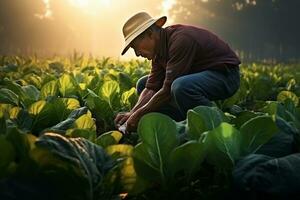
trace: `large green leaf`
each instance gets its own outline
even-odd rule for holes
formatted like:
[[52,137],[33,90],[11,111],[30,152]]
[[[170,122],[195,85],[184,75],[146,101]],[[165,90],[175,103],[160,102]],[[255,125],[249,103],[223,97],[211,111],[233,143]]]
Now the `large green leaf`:
[[26,95],[27,99],[29,99],[33,102],[38,100],[39,98],[40,92],[35,86],[31,85],[25,85],[27,86],[22,86],[22,88]]
[[109,103],[101,98],[92,91],[91,90],[87,90],[89,91],[89,95],[87,97],[85,101],[87,105],[90,110],[94,110],[96,112],[94,112],[98,117],[107,118],[111,116],[112,116],[113,112],[110,106],[109,107]]
[[67,74],[63,74],[58,80],[59,86],[59,90],[62,96],[65,97],[69,97],[73,95],[76,95],[77,91],[77,85],[75,80],[71,75]]
[[53,80],[51,81],[50,81],[43,85],[40,92],[40,99],[45,99],[49,96],[57,96],[58,94],[58,85],[57,80]]
[[103,123],[103,127],[99,126],[96,128],[103,128],[104,131],[108,131],[106,129],[106,127],[114,127],[114,113],[108,102],[102,99],[92,91],[91,90],[87,90],[89,91],[89,94],[85,100],[85,103],[86,105],[93,114],[93,117],[97,119],[96,120],[97,122],[101,122]]
[[147,147],[144,143],[140,143],[135,146],[133,153],[134,167],[137,174],[137,175],[143,179],[150,181],[161,181],[160,166],[155,162],[157,162],[155,158],[152,158],[156,155],[152,155],[152,153]]
[[251,153],[255,153],[261,146],[269,141],[278,131],[278,129],[276,125],[274,119],[275,121],[274,117],[268,116],[259,116],[252,119],[251,119],[241,126],[240,130],[241,134],[241,148],[243,155],[245,155]]
[[30,73],[28,74],[24,77],[23,78],[27,83],[33,85],[38,88],[42,87],[41,86],[41,84],[42,80],[40,76],[35,74],[36,73]]
[[78,118],[83,115],[87,113],[88,111],[87,107],[82,107],[72,111],[66,120],[62,121],[54,126],[45,130],[46,131],[50,132],[51,131],[64,134],[65,133],[67,129],[71,128],[76,120]]
[[206,152],[203,144],[196,141],[189,141],[175,148],[170,155],[170,162],[169,166],[172,173],[173,174],[182,170],[184,171],[187,178],[189,180],[193,174],[200,170],[200,166],[206,155]]
[[73,125],[74,128],[85,129],[93,131],[96,131],[96,127],[95,122],[91,116],[90,114],[85,114],[81,116],[77,119],[75,121]]
[[39,94],[39,91],[33,86],[32,85],[24,86],[23,87],[18,84],[7,79],[5,79],[4,82],[7,88],[12,91],[17,95],[18,95],[19,99],[19,100],[24,107],[26,107],[33,103],[35,101],[36,101]]
[[188,129],[187,131],[189,136],[193,139],[198,139],[201,135],[203,132],[211,130],[217,127],[223,122],[228,120],[222,112],[216,107],[198,106],[193,109],[188,111],[187,116],[187,125]]
[[129,90],[124,92],[121,96],[121,101],[122,105],[130,110],[131,110],[136,103],[138,98],[136,91],[136,89],[134,87]]
[[236,118],[234,118],[231,122],[237,127],[235,128],[240,128],[243,124],[249,120],[258,116],[262,115],[262,113],[259,113],[251,111],[243,111],[238,114],[237,114]]
[[81,115],[78,119],[77,118],[74,122],[72,126],[72,129],[67,130],[66,135],[73,137],[82,137],[94,142],[96,138],[96,127],[95,122],[91,116],[91,114],[89,113]]
[[122,91],[129,90],[133,86],[130,76],[125,73],[121,73],[123,72],[119,73],[118,80],[120,84]]
[[206,132],[205,136],[201,142],[204,142],[205,148],[207,152],[207,160],[217,168],[224,169],[230,169],[234,166],[235,162],[240,156],[240,132],[231,125],[227,123],[221,123],[218,127],[210,131]]
[[0,91],[0,103],[9,104],[16,105],[20,104],[19,103],[18,95],[17,95],[12,91],[8,89],[5,88],[1,88]]
[[[179,143],[177,136],[177,131],[175,122],[167,116],[159,113],[149,113],[142,117],[139,123],[137,131],[141,139],[142,143],[142,147],[139,147],[137,151],[135,151],[134,156],[138,163],[142,162],[144,164],[149,165],[149,167],[157,171],[161,179],[162,183],[166,183],[168,175],[167,166],[168,159],[171,152]],[[148,155],[144,157],[140,154],[141,150],[146,151]],[[150,179],[153,177],[145,177],[145,179]],[[135,164],[137,168],[141,165]],[[138,168],[136,172],[141,172]],[[145,174],[137,174],[143,176]]]
[[52,108],[55,113],[56,113],[56,118],[57,116],[58,121],[61,121],[67,118],[68,115],[74,110],[80,108],[80,104],[78,100],[73,98],[58,98],[52,101],[51,102]]
[[17,127],[21,130],[25,131],[26,132],[30,132],[32,130],[33,124],[33,119],[32,115],[29,114],[26,110],[22,109],[21,109],[16,113],[13,114],[17,114],[16,118],[12,119],[11,117],[11,120],[14,124]]
[[40,113],[47,103],[46,101],[42,100],[40,101],[38,101],[30,105],[28,109],[29,114],[36,115]]
[[116,158],[120,160],[123,160],[117,165],[119,165],[119,169],[117,173],[114,175],[118,177],[117,181],[120,182],[115,184],[120,184],[120,185],[122,193],[123,192],[129,192],[138,188],[136,187],[141,187],[141,185],[137,185],[137,177],[136,173],[134,169],[132,154],[133,150],[133,146],[125,144],[118,144],[109,146],[104,150],[111,156]]
[[120,91],[119,83],[115,81],[106,81],[102,86],[100,92],[99,96],[100,96],[109,103],[109,105],[113,108],[114,106],[118,106],[116,101]]
[[60,135],[51,133],[46,133],[37,140],[36,147],[31,153],[32,157],[39,166],[40,179],[49,184],[56,189],[55,196],[62,195],[66,199],[83,199],[92,200],[105,198],[101,195],[112,195],[109,191],[109,183],[106,177],[110,170],[115,167],[115,163],[106,153],[102,148],[82,138],[76,138],[68,139]]
[[54,124],[59,122],[57,117],[56,116],[57,113],[53,109],[53,105],[43,100],[40,100],[30,105],[29,109],[28,107],[28,112],[33,120],[31,128],[33,134],[34,133],[35,135],[39,135],[39,132],[48,127],[54,125]]

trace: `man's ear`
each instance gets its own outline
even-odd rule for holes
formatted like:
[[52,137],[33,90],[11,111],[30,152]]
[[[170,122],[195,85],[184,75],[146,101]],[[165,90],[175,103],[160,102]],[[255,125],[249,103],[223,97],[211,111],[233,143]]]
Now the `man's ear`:
[[151,28],[147,30],[147,36],[151,39],[155,38],[154,37],[154,32]]

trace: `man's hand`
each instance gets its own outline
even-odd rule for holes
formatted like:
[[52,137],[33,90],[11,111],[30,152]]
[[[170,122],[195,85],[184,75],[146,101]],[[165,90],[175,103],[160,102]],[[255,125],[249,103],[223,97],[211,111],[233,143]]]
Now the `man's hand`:
[[117,128],[122,125],[126,120],[127,122],[127,119],[133,114],[130,112],[127,112],[123,113],[118,113],[114,121],[116,126],[116,128]]
[[138,110],[132,114],[128,119],[126,122],[126,132],[129,132],[136,131],[138,124],[138,123],[140,119],[143,115],[144,113],[140,111],[142,110]]

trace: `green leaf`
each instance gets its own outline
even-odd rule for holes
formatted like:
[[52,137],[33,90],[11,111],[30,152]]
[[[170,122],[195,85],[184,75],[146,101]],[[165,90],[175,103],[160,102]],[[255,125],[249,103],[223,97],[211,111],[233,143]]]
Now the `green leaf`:
[[96,127],[95,122],[89,114],[85,114],[81,116],[77,119],[75,121],[73,125],[74,128],[82,129],[86,129],[92,131],[96,131]]
[[[169,117],[165,115],[158,113],[149,113],[142,117],[139,123],[137,131],[139,135],[142,142],[142,150],[148,152],[146,153],[150,155],[145,155],[145,160],[140,154],[141,150],[137,150],[134,154],[136,159],[139,160],[153,169],[156,170],[160,177],[162,182],[165,183],[167,182],[167,163],[171,152],[179,143],[179,139],[178,141],[177,134],[176,123]],[[153,177],[145,177],[145,179],[150,179]],[[137,175],[144,176],[144,174],[139,174]],[[137,173],[141,171],[137,169]]]
[[116,176],[118,176],[118,181],[121,187],[121,191],[125,191],[129,192],[138,187],[142,187],[139,185],[137,185],[137,176],[135,171],[134,166],[133,160],[131,156],[133,151],[133,146],[124,144],[119,144],[115,145],[107,146],[106,151],[110,156],[122,159],[122,162],[119,163],[119,170]]
[[0,135],[5,134],[6,134],[7,129],[6,120],[3,116],[1,117],[0,115]]
[[188,179],[200,169],[200,166],[206,155],[206,152],[203,144],[196,141],[189,141],[174,149],[170,155],[170,169],[174,175],[178,172],[182,170],[184,171],[188,178]]
[[198,106],[193,109],[188,111],[187,116],[187,123],[188,131],[187,129],[188,134],[192,139],[196,139],[196,140],[200,137],[203,132],[207,131],[212,130],[217,127],[223,122],[228,120],[222,112],[216,107]]
[[22,109],[21,109],[16,113],[17,115],[17,117],[13,119],[11,118],[14,126],[18,127],[19,129],[25,132],[30,132],[32,130],[33,124],[33,120],[34,120],[33,116],[29,114],[26,110]]
[[89,89],[89,94],[85,101],[86,106],[90,109],[93,114],[93,117],[95,117],[97,121],[104,121],[106,126],[109,127],[113,127],[114,125],[113,118],[114,120],[114,113],[108,102],[102,99],[91,91]]
[[33,146],[33,142],[35,141],[29,139],[28,134],[24,133],[16,128],[14,127],[15,128],[10,128],[8,131],[6,139],[12,144],[18,157],[18,162],[26,162],[27,159],[28,161],[29,156],[29,152]]
[[66,97],[78,94],[77,93],[77,85],[75,80],[71,75],[67,74],[63,74],[58,80],[59,88],[59,90],[62,96],[65,97]]
[[6,169],[10,163],[14,161],[15,159],[15,150],[12,144],[8,141],[7,141],[3,135],[0,135],[0,170],[0,178],[1,178],[6,175]]
[[53,108],[53,106],[52,104],[45,101],[46,100],[41,100],[32,104],[28,109],[28,114],[29,112],[31,119],[32,117],[32,123],[31,130],[33,134],[38,135],[43,129],[53,125],[56,123],[58,123],[58,119],[60,119],[56,117],[57,114]]
[[12,108],[9,110],[9,118],[12,119],[16,119],[18,115],[22,108],[16,106]]
[[38,115],[42,110],[46,104],[47,102],[43,100],[39,101],[38,101],[30,105],[28,109],[29,114],[36,115]]
[[236,129],[231,125],[227,123],[221,123],[218,127],[212,130],[207,132],[204,138],[201,142],[204,142],[205,148],[207,152],[207,157],[208,161],[216,167],[218,168],[225,169],[230,169],[234,166],[235,162],[235,160],[239,158],[240,156],[240,135],[238,130]]
[[120,90],[118,82],[114,81],[106,81],[102,86],[99,94],[102,98],[108,102],[111,107],[113,107],[116,100],[116,98],[119,94]]
[[24,77],[23,78],[27,83],[33,85],[38,88],[42,87],[41,86],[41,81],[42,83],[41,77],[33,73],[30,73],[28,74]]
[[5,88],[1,88],[0,91],[0,103],[8,104],[17,105],[19,104],[18,95],[17,95],[13,92],[10,90]]
[[123,91],[125,90],[129,90],[133,86],[130,76],[125,73],[121,73],[123,72],[119,73],[118,82],[119,80],[120,86],[121,86]]
[[290,91],[282,91],[278,94],[277,99],[277,101],[282,102],[283,102],[287,99],[291,99],[294,103],[296,107],[297,106],[299,102],[299,97],[298,99],[297,95]]
[[42,180],[50,185],[55,186],[61,196],[62,194],[65,199],[86,199],[90,200],[97,199],[105,199],[105,196],[100,195],[110,195],[109,190],[111,186],[106,178],[111,169],[115,167],[116,163],[112,160],[102,148],[83,138],[74,138],[68,139],[58,134],[46,133],[37,140],[36,147],[32,152],[31,156],[35,161],[39,167],[40,177],[42,174]]
[[22,88],[19,84],[13,82],[7,79],[4,79],[4,82],[8,89],[9,89],[15,93],[17,95],[23,100],[24,100],[24,98],[26,95]]
[[48,129],[47,129],[43,131],[52,132],[50,131],[64,134],[66,130],[72,127],[77,118],[78,118],[83,115],[87,113],[88,111],[87,107],[82,107],[72,111],[66,120],[63,121]]
[[74,129],[68,129],[66,132],[66,136],[69,136],[74,138],[79,137],[81,137],[87,139],[92,142],[94,142],[96,138],[96,131],[94,131],[86,129],[72,128]]
[[54,80],[50,81],[43,85],[40,92],[40,99],[45,99],[49,96],[58,96],[58,85],[57,80]]
[[278,131],[278,129],[274,121],[274,118],[270,116],[260,116],[252,119],[251,119],[241,126],[240,130],[241,134],[241,148],[243,155],[245,155],[251,153],[255,153],[261,146],[269,141]]
[[7,88],[14,92],[17,96],[18,95],[20,101],[25,108],[30,105],[37,100],[38,96],[39,96],[39,92],[36,87],[35,87],[31,85],[21,87],[20,85],[11,81],[7,79],[5,79],[4,82]]
[[262,112],[267,113],[270,115],[275,115],[277,111],[277,108],[280,103],[281,102],[273,101],[267,101],[266,103],[268,104],[262,108]]
[[105,148],[111,145],[118,144],[120,140],[122,137],[122,133],[121,133],[118,131],[111,131],[106,133],[105,133],[101,135],[96,139],[95,143],[103,147],[104,148]]
[[128,108],[130,110],[133,108],[137,101],[138,97],[136,91],[136,90],[134,87],[129,90],[124,92],[121,96],[121,102],[123,106]]
[[262,115],[261,113],[257,113],[252,111],[243,111],[239,113],[236,117],[236,118],[232,120],[232,123],[237,127],[235,128],[240,128],[243,124],[249,120],[258,116]]
[[39,98],[40,92],[35,86],[31,85],[25,85],[27,86],[22,86],[22,88],[26,95],[26,98],[33,102],[38,100]]
[[141,178],[151,182],[154,181],[161,181],[160,167],[157,163],[156,158],[153,157],[156,155],[152,155],[151,152],[144,143],[139,143],[139,144],[135,146],[133,153],[134,167],[137,174]]

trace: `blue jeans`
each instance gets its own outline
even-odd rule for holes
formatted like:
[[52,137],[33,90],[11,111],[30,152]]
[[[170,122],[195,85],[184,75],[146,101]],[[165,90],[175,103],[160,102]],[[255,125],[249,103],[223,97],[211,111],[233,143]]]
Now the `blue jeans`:
[[[181,121],[186,119],[186,115],[188,110],[200,105],[210,106],[212,105],[211,101],[219,100],[223,100],[232,96],[238,89],[240,85],[240,74],[238,65],[234,67],[226,67],[223,71],[211,70],[207,70],[197,73],[181,76],[174,80],[171,86],[171,101],[162,106],[157,112],[165,114],[177,121]],[[148,78],[148,74],[138,80],[136,86],[138,95],[144,90]]]

